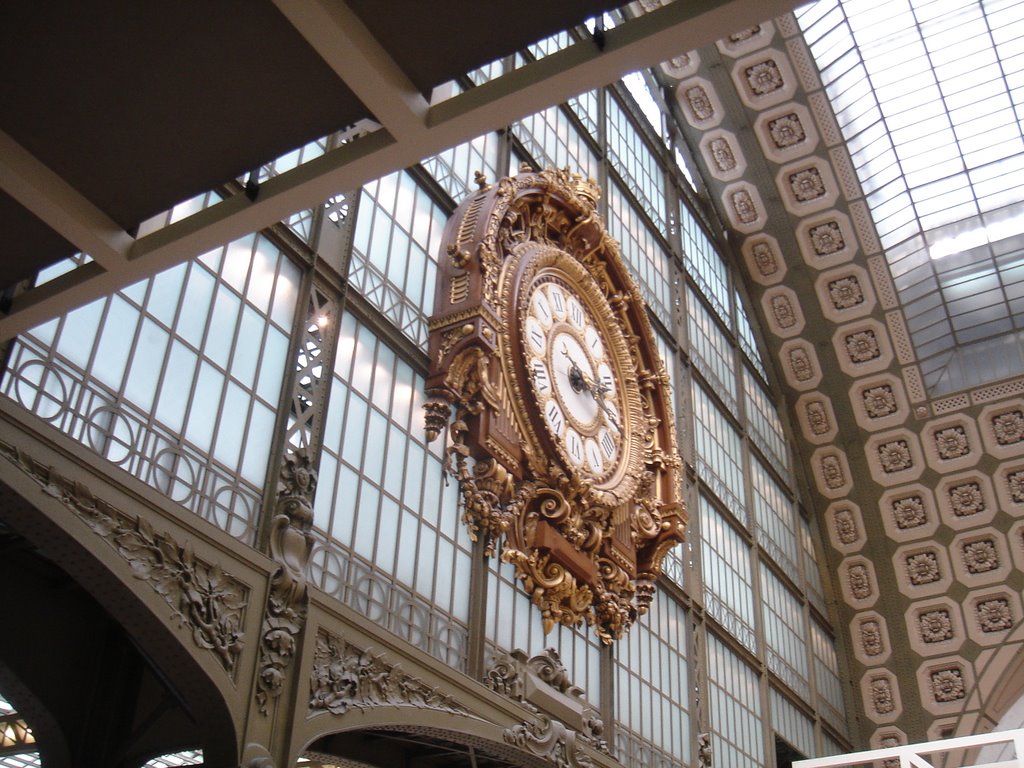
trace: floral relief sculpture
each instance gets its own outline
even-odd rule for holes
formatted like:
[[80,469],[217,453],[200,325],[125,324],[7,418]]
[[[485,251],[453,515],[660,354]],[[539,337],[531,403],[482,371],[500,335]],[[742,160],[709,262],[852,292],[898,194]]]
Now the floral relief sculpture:
[[256,698],[262,713],[267,715],[269,702],[281,695],[284,684],[285,671],[296,651],[299,635],[304,628],[308,606],[306,568],[313,543],[311,530],[313,517],[312,502],[318,477],[306,452],[286,455],[282,463],[278,483],[278,496],[270,533],[270,554],[279,565],[272,578],[262,631],[260,668]]
[[892,510],[894,519],[898,528],[902,530],[910,529],[927,524],[927,514],[923,500],[919,495],[913,495],[901,498],[894,499],[892,503]]
[[696,118],[700,121],[707,121],[714,117],[714,107],[705,89],[699,85],[695,85],[686,89],[685,96]]
[[1017,470],[1008,473],[1006,477],[1007,487],[1009,491],[1010,497],[1014,503],[1020,504],[1024,504],[1024,470]]
[[878,458],[883,471],[890,474],[909,469],[913,466],[913,459],[908,442],[902,439],[898,439],[881,444],[878,448]]
[[993,432],[999,445],[1006,446],[1024,441],[1024,411],[1016,410],[997,415],[992,420]]
[[812,433],[818,436],[827,434],[832,429],[832,424],[827,410],[823,401],[813,401],[807,404],[806,411],[808,425]]
[[1011,628],[1013,624],[1013,619],[1009,602],[1006,598],[997,597],[980,600],[976,605],[976,613],[980,627],[983,632],[990,633],[1005,631]]
[[965,429],[961,426],[953,426],[935,431],[934,438],[937,452],[940,459],[949,460],[965,456],[970,450],[969,442]]
[[970,481],[948,488],[948,496],[952,510],[957,517],[968,517],[985,511],[986,507],[981,487],[978,482]]
[[790,113],[768,122],[768,129],[773,142],[778,149],[786,149],[801,143],[806,139],[806,134],[797,113]]
[[784,83],[783,78],[778,66],[774,60],[768,59],[745,69],[745,74],[747,82],[752,92],[759,96],[765,96],[783,87]]
[[312,710],[322,710],[339,716],[353,709],[360,710],[385,706],[431,709],[460,714],[467,714],[466,710],[449,696],[419,679],[402,672],[398,666],[385,663],[382,655],[375,655],[369,650],[359,649],[340,637],[321,631],[317,636],[313,666],[310,675],[311,696],[308,707]]
[[853,276],[849,276],[828,283],[829,296],[836,310],[847,310],[864,303],[864,296],[863,291],[857,278]]
[[736,158],[731,147],[726,139],[720,137],[715,139],[710,142],[710,146],[712,157],[718,170],[724,173],[730,171],[734,170],[737,166]]
[[978,574],[997,569],[999,565],[999,559],[995,543],[992,539],[981,539],[963,545],[962,552],[965,566],[971,574]]
[[778,295],[771,298],[771,306],[774,317],[779,327],[783,329],[788,329],[797,324],[797,318],[794,309],[788,297],[782,295]]
[[918,619],[920,634],[923,642],[930,644],[951,640],[954,636],[952,622],[949,612],[944,609],[936,609],[920,613]]
[[793,194],[799,202],[810,202],[824,196],[827,190],[818,168],[810,167],[791,174],[788,179]]
[[761,25],[755,25],[729,35],[728,40],[734,44],[738,44],[747,41],[760,34],[762,30]]
[[863,600],[871,597],[872,593],[870,578],[867,568],[861,564],[854,564],[848,568],[848,576],[851,595],[858,600]]
[[865,389],[862,394],[866,414],[872,419],[883,418],[896,412],[897,406],[895,395],[891,386],[887,384],[883,384]]
[[833,516],[837,537],[842,544],[849,545],[855,543],[859,535],[856,522],[851,509],[843,507],[836,510]]
[[843,250],[847,246],[837,221],[829,221],[810,228],[809,234],[815,253],[820,257],[831,255]]
[[926,551],[914,554],[906,558],[906,565],[910,582],[917,587],[938,581],[941,577],[938,560],[934,553]]
[[742,224],[752,224],[757,221],[758,213],[752,197],[748,191],[744,189],[740,189],[731,194],[731,202],[737,218]]
[[873,619],[867,619],[860,622],[860,628],[861,644],[865,654],[870,657],[881,655],[884,651],[884,646],[882,637],[881,628],[878,621]]
[[158,533],[144,517],[129,515],[96,496],[82,483],[65,478],[20,450],[0,442],[1,454],[35,481],[44,493],[56,499],[73,513],[91,530],[107,542],[127,563],[133,576],[151,587],[170,608],[172,620],[190,631],[194,644],[212,652],[226,672],[233,677],[245,642],[242,630],[249,591],[245,585],[223,571],[219,564],[208,562],[197,555],[190,540],[180,543],[170,532]]
[[880,357],[881,352],[877,337],[871,329],[850,334],[845,340],[846,349],[852,362],[857,363],[865,363]]
[[777,258],[770,245],[764,241],[759,241],[753,245],[751,251],[754,263],[759,273],[764,277],[769,277],[778,272],[779,267]]
[[935,701],[942,703],[948,703],[962,699],[967,695],[962,670],[956,667],[931,672],[931,688]]
[[690,66],[691,60],[691,56],[687,53],[683,53],[672,57],[669,62],[674,69],[679,70],[683,70]]
[[790,366],[795,379],[800,382],[804,382],[808,381],[814,377],[814,367],[806,351],[798,347],[790,350],[789,355]]
[[821,463],[822,476],[826,486],[831,490],[837,490],[843,487],[846,481],[845,475],[841,464],[838,457],[834,455],[830,455],[822,458]]
[[885,715],[891,713],[895,710],[895,701],[891,683],[889,679],[884,677],[874,677],[870,682],[870,692],[872,705],[876,713],[880,715]]

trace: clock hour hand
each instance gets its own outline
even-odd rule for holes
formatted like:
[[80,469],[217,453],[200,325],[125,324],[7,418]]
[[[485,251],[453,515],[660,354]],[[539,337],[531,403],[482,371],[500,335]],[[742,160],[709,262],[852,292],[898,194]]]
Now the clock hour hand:
[[591,381],[577,364],[569,355],[567,350],[563,348],[562,353],[570,359],[571,364],[568,373],[569,384],[576,393],[586,390],[592,396],[599,407],[605,414],[609,423],[616,431],[622,433],[614,415],[602,396],[610,389],[601,383]]

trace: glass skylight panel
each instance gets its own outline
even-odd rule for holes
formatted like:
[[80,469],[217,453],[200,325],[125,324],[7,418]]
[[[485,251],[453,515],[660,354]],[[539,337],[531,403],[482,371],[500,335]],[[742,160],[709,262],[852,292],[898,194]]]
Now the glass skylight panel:
[[[985,214],[1014,209],[1024,201],[1024,74],[1024,10],[1020,1],[984,2],[977,0],[824,0],[796,11],[848,146],[904,304],[919,359],[1024,327],[1020,306],[1009,304],[1009,285],[1018,279],[1001,273],[1007,265],[994,262],[995,255],[1010,251],[999,242],[1024,232],[1024,217],[1004,213],[1004,229],[992,230]],[[972,280],[951,276],[964,265],[950,257],[968,252],[968,264],[988,263]],[[938,301],[914,307],[929,292],[936,292]],[[936,393],[934,379],[925,383]],[[983,370],[974,384],[985,381]],[[937,318],[937,307],[948,319]]]

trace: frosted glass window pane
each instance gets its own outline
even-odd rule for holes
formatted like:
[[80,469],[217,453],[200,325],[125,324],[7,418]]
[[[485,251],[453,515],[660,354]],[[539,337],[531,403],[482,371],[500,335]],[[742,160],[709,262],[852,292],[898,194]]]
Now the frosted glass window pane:
[[181,294],[182,285],[188,269],[188,264],[181,264],[156,275],[153,279],[146,309],[149,313],[166,326],[172,327]]
[[125,396],[136,405],[147,411],[151,409],[153,404],[158,380],[162,369],[169,339],[169,334],[154,323],[148,319],[143,321],[137,345],[125,387]]
[[[367,405],[361,397],[355,396],[350,396],[347,401],[347,411],[344,431],[334,438],[341,441],[343,459],[355,467],[360,467],[364,443],[367,433]],[[340,407],[345,408],[345,403],[339,403]]]
[[218,428],[218,433],[214,456],[229,466],[235,466],[240,458],[243,437],[248,415],[248,407],[249,397],[234,383],[229,381]]
[[299,268],[289,260],[281,258],[279,262],[280,273],[275,287],[270,317],[275,324],[284,329],[290,329],[294,317],[298,306],[298,292],[300,281]]
[[193,388],[193,381],[198,360],[196,353],[179,343],[174,343],[171,348],[155,413],[156,417],[170,429],[177,432],[181,431]]
[[387,517],[388,510],[380,510],[380,492],[370,484],[361,483],[354,545],[355,551],[362,556],[387,572],[391,572],[393,565],[393,554],[390,563],[383,560],[380,553],[375,552],[378,535],[385,537],[386,541],[394,542],[395,532],[395,524],[394,515]]
[[258,384],[256,389],[257,395],[265,401],[276,405],[282,387],[285,365],[285,360],[288,344],[288,339],[284,334],[272,327],[268,327],[266,336],[264,340]]
[[215,288],[215,281],[212,275],[196,263],[190,266],[187,286],[183,302],[183,309],[180,315],[176,331],[178,335],[197,349],[201,346],[203,335],[207,325],[209,310]]
[[[270,308],[270,302],[275,286],[277,266],[279,259],[276,249],[272,249],[269,243],[261,239],[260,244],[253,250],[249,281],[246,293],[247,300],[265,316]],[[279,293],[283,296],[288,293],[288,289],[284,285],[279,288]]]
[[229,244],[225,251],[221,266],[221,277],[222,281],[240,293],[244,291],[246,281],[249,271],[255,239],[255,235],[249,235]]
[[90,358],[97,330],[103,311],[105,302],[97,301],[86,305],[68,313],[58,344],[58,352],[71,362],[79,366],[87,366]]
[[[246,388],[251,390],[255,385],[256,371],[262,344],[254,343],[238,343],[232,360],[231,371],[232,375],[242,383]],[[260,316],[250,307],[245,307],[242,314],[242,318],[239,328],[239,340],[244,341],[257,341],[261,338],[266,323],[264,318]]]
[[[353,357],[353,366],[340,359],[336,365],[326,423],[338,426],[325,430],[323,452],[339,464],[335,482],[322,478],[317,491],[317,519],[313,528],[319,550],[330,554],[321,573],[315,575],[321,585],[342,600],[365,612],[366,594],[374,593],[374,620],[457,668],[464,668],[467,650],[466,599],[460,577],[469,582],[470,545],[452,533],[460,529],[456,485],[443,483],[440,459],[427,449],[417,398],[410,394],[424,386],[410,366],[369,329],[347,315],[342,318],[343,342],[339,357]],[[349,590],[351,568],[366,575],[359,577],[360,591]],[[434,575],[444,572],[445,587],[435,588]],[[370,403],[357,393],[357,387],[375,399]],[[452,531],[436,526],[453,519]]]
[[338,490],[333,497],[335,503],[333,520],[330,530],[331,535],[345,545],[354,545],[355,541],[354,536],[355,532],[354,525],[356,521],[357,494],[355,489],[359,488],[359,477],[357,473],[343,465],[336,486]]
[[209,451],[220,406],[224,381],[223,374],[205,361],[201,365],[192,402],[186,434],[190,440],[202,450]]
[[217,293],[210,323],[211,331],[207,336],[204,355],[221,368],[227,368],[228,362],[239,314],[240,302],[239,298],[222,287]]
[[421,591],[429,595],[431,586],[429,578],[423,580],[417,584],[417,569],[422,567],[428,574],[433,572],[436,565],[434,558],[436,546],[428,545],[428,538],[424,538],[422,552],[419,548],[419,531],[421,527],[418,517],[404,509],[401,515],[401,527],[398,543],[397,557],[395,573],[397,578],[404,583],[410,585],[417,585]]
[[118,296],[113,296],[109,302],[107,315],[102,328],[93,369],[95,374],[114,388],[118,388],[124,376],[125,370],[135,339],[135,333],[141,316],[138,310]]
[[[397,497],[401,497],[403,484],[402,480],[404,465],[398,460],[389,456],[389,460],[385,462],[383,486],[386,491]],[[395,425],[386,428],[389,434],[388,438],[389,454],[392,446],[401,446],[406,442],[401,429]]]

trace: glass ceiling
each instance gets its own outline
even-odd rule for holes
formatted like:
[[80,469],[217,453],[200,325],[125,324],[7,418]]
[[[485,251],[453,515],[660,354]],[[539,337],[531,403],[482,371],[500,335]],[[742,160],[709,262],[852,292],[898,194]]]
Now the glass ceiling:
[[795,11],[846,140],[893,274],[929,393],[935,396],[1024,373],[1024,20],[1024,0],[822,0]]

